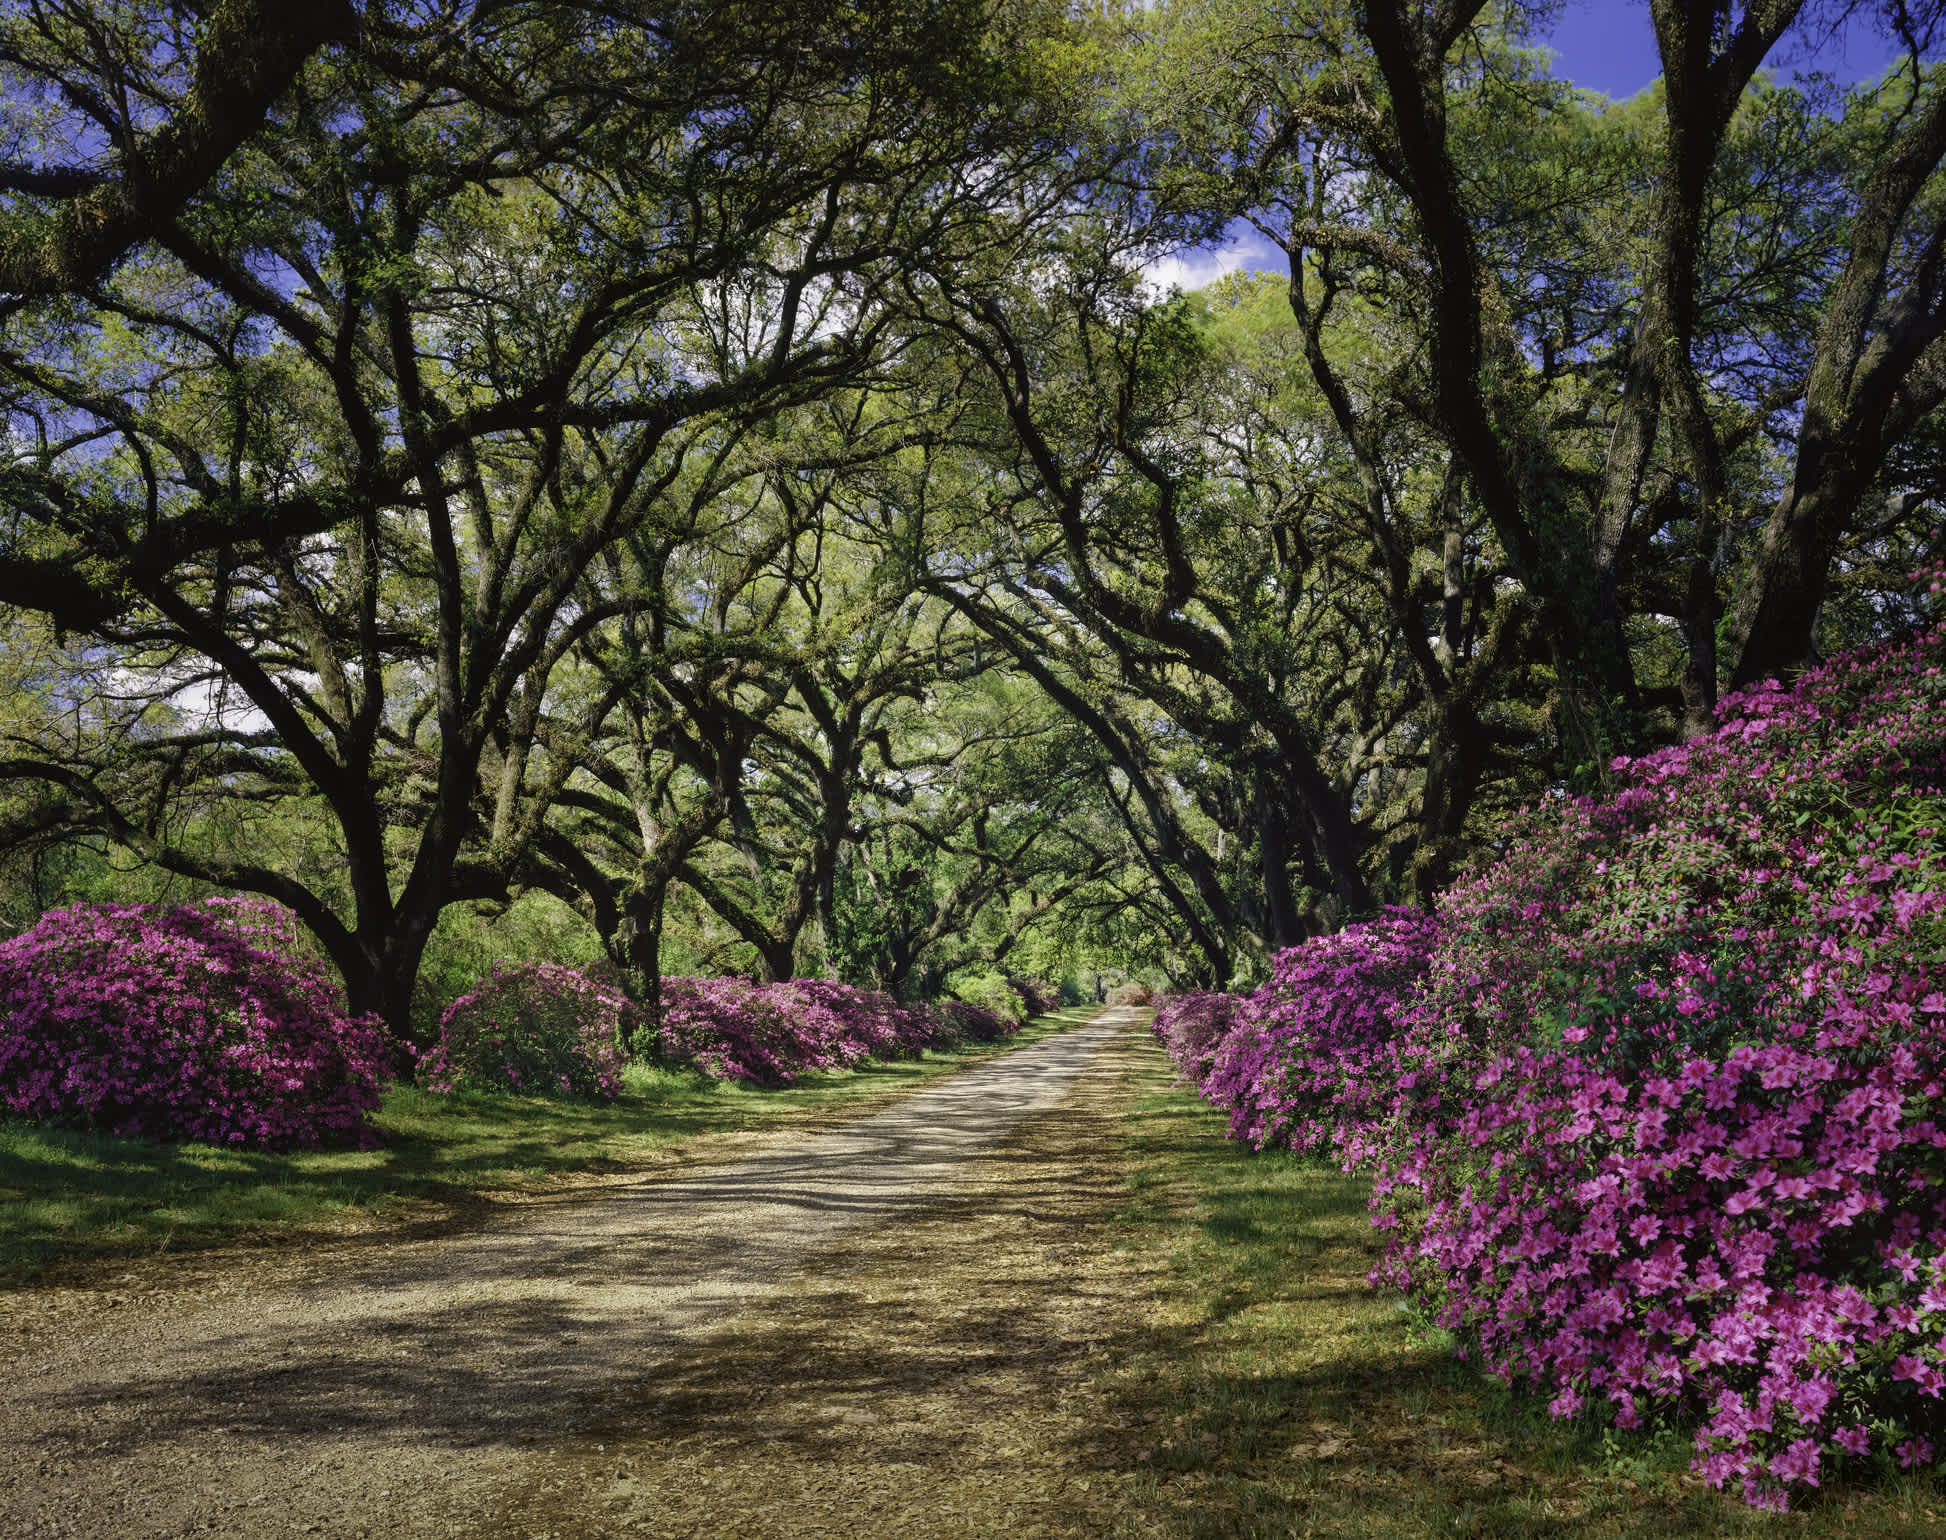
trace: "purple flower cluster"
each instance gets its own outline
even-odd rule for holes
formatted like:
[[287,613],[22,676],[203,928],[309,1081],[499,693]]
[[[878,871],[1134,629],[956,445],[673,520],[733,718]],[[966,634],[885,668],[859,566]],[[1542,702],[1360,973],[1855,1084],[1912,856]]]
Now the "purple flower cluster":
[[799,979],[763,984],[736,978],[669,978],[663,980],[661,1017],[655,1038],[665,1058],[692,1065],[718,1079],[743,1079],[764,1084],[789,1084],[805,1071],[849,1067],[869,1058],[915,1058],[923,1048],[1001,1039],[1016,1030],[1014,1024],[985,1009],[954,1001],[909,1008],[880,993],[824,980]]
[[1019,1028],[1019,1022],[990,1009],[959,1000],[941,999],[919,1009],[929,1035],[924,1046],[948,1049],[968,1044],[996,1042],[1015,1034]]
[[1152,1024],[1184,1078],[1214,1105],[1230,1110],[1230,1136],[1261,1148],[1278,1144],[1328,1154],[1351,1132],[1383,1107],[1398,1012],[1414,997],[1438,934],[1437,921],[1419,912],[1395,907],[1380,918],[1278,953],[1268,982],[1248,998],[1214,992],[1169,996],[1158,1008]]
[[624,1053],[621,1042],[632,1021],[633,1006],[624,996],[570,967],[544,963],[495,963],[484,980],[448,1006],[441,1019],[439,1040],[419,1064],[420,1081],[429,1089],[446,1093],[462,1086],[586,1100],[612,1101],[620,1092]]
[[[1249,997],[1214,991],[1183,991],[1165,994],[1156,1005],[1151,1020],[1152,1029],[1176,1067],[1183,1082],[1203,1091],[1217,1052],[1239,1014],[1253,1002]],[[1291,953],[1279,953],[1280,960]]]
[[1261,990],[1212,1044],[1207,1026],[1164,1023],[1179,1064],[1230,1108],[1240,1136],[1323,1149],[1374,1175],[1375,1220],[1391,1238],[1378,1278],[1404,1288],[1500,1377],[1540,1388],[1557,1416],[1602,1414],[1626,1429],[1655,1413],[1695,1428],[1697,1470],[1770,1508],[1850,1461],[1927,1465],[1946,1426],[1946,628],[1729,699],[1710,738],[1615,765],[1616,795],[1556,803],[1527,817],[1495,865],[1443,898],[1421,983],[1373,957],[1374,1001],[1362,1016],[1352,1003],[1373,927],[1280,958],[1285,1018]]
[[41,1123],[146,1138],[274,1148],[377,1143],[365,1116],[377,1107],[388,1072],[388,1039],[375,1021],[346,1016],[326,971],[300,952],[295,918],[281,907],[256,899],[213,899],[201,904],[171,908],[84,905],[48,912],[32,929],[0,946],[0,1105],[10,1115]]

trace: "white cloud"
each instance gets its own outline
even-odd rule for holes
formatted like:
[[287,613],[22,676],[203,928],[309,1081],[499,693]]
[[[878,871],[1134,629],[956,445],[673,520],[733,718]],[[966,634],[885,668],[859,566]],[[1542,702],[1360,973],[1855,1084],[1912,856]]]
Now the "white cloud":
[[1191,250],[1165,255],[1144,265],[1142,270],[1145,283],[1160,296],[1175,287],[1187,292],[1207,286],[1243,265],[1240,255],[1233,249],[1216,250]]
[[1237,270],[1267,271],[1281,276],[1289,270],[1284,253],[1247,222],[1239,220],[1230,224],[1221,243],[1213,247],[1187,247],[1159,255],[1141,268],[1145,282],[1160,296],[1176,286],[1186,292],[1202,288]]

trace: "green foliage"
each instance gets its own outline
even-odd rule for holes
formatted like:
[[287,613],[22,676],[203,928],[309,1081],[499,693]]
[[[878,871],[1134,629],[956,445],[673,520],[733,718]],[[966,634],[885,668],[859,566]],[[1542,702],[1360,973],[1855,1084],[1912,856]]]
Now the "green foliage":
[[826,936],[826,958],[836,978],[865,987],[881,987],[895,979],[899,952],[932,916],[935,886],[931,875],[917,863],[900,866],[881,881],[857,858],[840,872],[832,925]]
[[1020,996],[1002,973],[987,971],[974,971],[955,974],[948,982],[948,990],[957,999],[993,1012],[1004,1020],[1017,1021],[1025,1020],[1026,1012]]
[[[1610,758],[1708,730],[1718,688],[1785,632],[1832,650],[1917,622],[1937,604],[1906,580],[1939,551],[1942,440],[1931,262],[1946,186],[1929,134],[1946,75],[1923,59],[1852,91],[1739,67],[1793,56],[1759,7],[1699,39],[1688,11],[1658,11],[1668,42],[1710,53],[1715,107],[1662,87],[1610,104],[1550,75],[1543,6],[1446,9],[1391,34],[1357,6],[1190,0],[1138,7],[733,0],[640,13],[554,6],[399,19],[385,36],[312,41],[290,90],[115,236],[114,260],[27,282],[0,323],[0,401],[11,443],[0,570],[0,924],[20,929],[50,902],[264,892],[301,914],[353,998],[423,1045],[463,984],[499,960],[610,964],[645,999],[665,972],[829,975],[922,998],[957,973],[1138,973],[1159,983],[1251,984],[1278,949],[1394,902],[1428,902],[1519,806],[1604,781]],[[182,7],[48,7],[7,18],[13,228],[53,229],[161,116],[198,125],[193,62],[210,37]],[[1153,264],[1243,224],[1282,251],[1189,295],[1165,293]],[[1798,566],[1797,618],[1751,620]],[[1847,424],[1844,455],[1818,449],[1819,416]],[[74,145],[100,143],[103,164],[62,170]]]

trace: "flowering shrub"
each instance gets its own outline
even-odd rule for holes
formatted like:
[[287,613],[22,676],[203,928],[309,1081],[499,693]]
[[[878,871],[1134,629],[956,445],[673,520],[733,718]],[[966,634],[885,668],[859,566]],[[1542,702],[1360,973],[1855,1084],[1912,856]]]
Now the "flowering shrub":
[[[1527,817],[1499,862],[1445,896],[1423,984],[1383,1009],[1395,1028],[1321,1053],[1302,1031],[1266,1052],[1254,1091],[1205,1047],[1180,1049],[1216,1094],[1260,1108],[1264,1133],[1337,1153],[1375,1176],[1375,1220],[1392,1238],[1378,1276],[1412,1293],[1501,1377],[1542,1388],[1557,1416],[1604,1413],[1625,1429],[1656,1413],[1695,1428],[1697,1470],[1767,1507],[1857,1461],[1928,1465],[1946,1424],[1946,872],[1946,631],[1936,630],[1725,701],[1715,735],[1615,766],[1616,794],[1559,803]],[[1315,942],[1278,965],[1321,1023],[1346,981]]]
[[790,1084],[803,1070],[847,1067],[869,1056],[868,1027],[862,1021],[858,1033],[847,1033],[848,1001],[802,993],[789,982],[760,984],[737,978],[670,978],[663,980],[658,1040],[664,1057],[694,1065],[715,1079],[745,1079],[768,1084]]
[[1051,980],[1025,978],[1009,975],[1006,981],[1019,1000],[1022,1012],[1029,1018],[1051,1013],[1061,1008],[1062,998],[1060,986]]
[[1179,1070],[1213,1104],[1231,1111],[1230,1136],[1260,1148],[1277,1143],[1326,1154],[1384,1105],[1397,1016],[1423,979],[1437,932],[1436,921],[1417,911],[1391,908],[1380,918],[1277,954],[1270,979],[1250,997],[1200,993],[1164,1000],[1153,1023]]
[[811,1008],[827,1013],[835,1022],[833,1029],[841,1039],[862,1045],[864,1057],[885,1060],[916,1059],[934,1040],[935,1033],[924,1009],[902,1006],[889,995],[841,983],[818,979],[793,979],[783,986]]
[[624,996],[572,968],[549,963],[495,964],[475,989],[452,1002],[441,1017],[439,1041],[419,1063],[420,1080],[428,1089],[446,1093],[462,1086],[589,1100],[612,1100],[619,1094],[624,1056],[620,1038],[629,1025],[631,1006]]
[[761,985],[737,978],[668,978],[663,981],[661,1018],[653,1037],[664,1058],[693,1065],[717,1079],[745,1079],[764,1084],[789,1084],[805,1071],[849,1067],[869,1057],[888,1059],[916,1057],[922,1049],[1010,1036],[1017,1026],[989,1011],[957,1000],[920,1008],[902,1006],[886,995],[824,980],[797,979]]
[[960,974],[949,987],[960,1002],[981,1008],[1017,1024],[1025,1020],[1030,1013],[1026,1000],[1011,981],[999,972]]
[[387,1072],[387,1037],[374,1021],[346,1016],[325,970],[299,953],[295,918],[283,908],[257,899],[217,899],[178,908],[81,905],[46,913],[32,929],[0,946],[0,1104],[12,1115],[40,1123],[148,1138],[276,1148],[375,1143],[365,1115],[377,1107]]
[[1151,986],[1139,980],[1133,980],[1111,989],[1106,1002],[1111,1005],[1146,1005],[1151,1003],[1154,997]]
[[927,1007],[932,1038],[929,1046],[947,1047],[999,1041],[1017,1033],[1018,1023],[993,1011],[961,1001],[941,1000]]
[[1151,1029],[1168,1054],[1183,1082],[1202,1091],[1210,1072],[1218,1047],[1233,1027],[1238,1013],[1248,1004],[1248,997],[1222,992],[1188,991],[1166,995],[1156,1006],[1151,1022]]

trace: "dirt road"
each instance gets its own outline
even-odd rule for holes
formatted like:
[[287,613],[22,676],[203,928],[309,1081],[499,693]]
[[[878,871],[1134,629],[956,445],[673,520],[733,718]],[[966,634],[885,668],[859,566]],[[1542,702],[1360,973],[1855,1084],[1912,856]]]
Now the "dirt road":
[[[1059,1501],[1087,1519],[1087,1417],[1061,1451],[1042,1448],[1091,1355],[1099,1355],[1134,1294],[1087,1228],[1112,1199],[1103,1153],[1131,1011],[1113,1011],[1085,1026],[1006,1055],[833,1132],[788,1138],[738,1160],[691,1167],[582,1200],[543,1201],[491,1229],[387,1246],[372,1256],[331,1249],[244,1268],[209,1267],[194,1285],[101,1294],[74,1308],[0,1315],[6,1396],[0,1415],[0,1533],[16,1536],[926,1533],[939,1515],[972,1506],[951,1528],[998,1533],[1019,1523],[1019,1505]],[[904,1313],[901,1341],[934,1369],[907,1367],[861,1395],[853,1369],[837,1370],[888,1297],[932,1302]],[[993,1398],[1011,1363],[1043,1384],[1039,1409],[1023,1408],[1039,1453],[964,1437],[970,1419],[1006,1412]],[[864,1451],[901,1416],[900,1447],[933,1450],[904,1480],[884,1482],[887,1454]],[[1000,1447],[1028,1485],[1009,1497],[987,1466]],[[1021,1299],[1052,1281],[1054,1305],[1023,1322]],[[743,1472],[717,1493],[708,1470]],[[793,1410],[789,1384],[811,1387]]]

